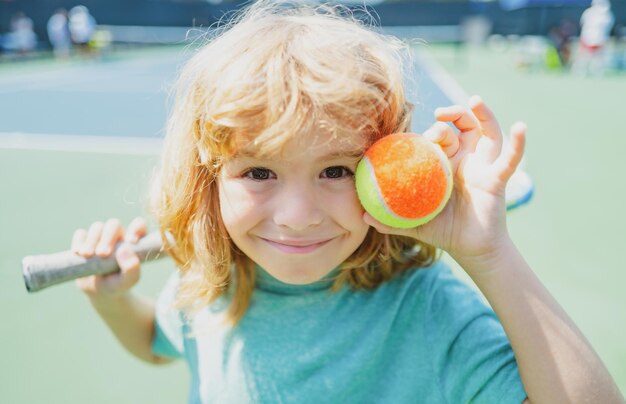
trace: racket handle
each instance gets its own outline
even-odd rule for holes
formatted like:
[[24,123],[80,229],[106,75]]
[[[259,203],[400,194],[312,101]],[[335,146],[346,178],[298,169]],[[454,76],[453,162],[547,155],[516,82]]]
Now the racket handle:
[[[107,257],[100,257],[94,256],[87,258],[77,255],[70,250],[46,255],[27,256],[22,261],[22,269],[25,286],[29,293],[35,292],[56,284],[91,275],[102,275],[119,271],[114,252]],[[141,262],[145,262],[163,258],[168,254],[163,250],[160,232],[152,232],[141,238],[136,244],[120,242],[115,248],[116,250],[126,243],[138,255]]]

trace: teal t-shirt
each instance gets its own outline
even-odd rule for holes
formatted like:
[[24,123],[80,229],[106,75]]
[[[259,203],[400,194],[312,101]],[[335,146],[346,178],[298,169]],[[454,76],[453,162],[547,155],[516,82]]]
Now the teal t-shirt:
[[326,279],[311,285],[288,285],[274,278],[262,269],[258,270],[257,283],[248,312],[236,327],[227,327],[223,321],[228,298],[223,298],[200,312],[188,323],[183,321],[180,313],[172,308],[177,282],[176,275],[169,280],[158,301],[153,350],[156,355],[185,358],[191,372],[190,402],[197,403],[510,403],[520,404],[526,397],[512,350],[501,325],[492,310],[483,303],[476,291],[457,279],[442,261],[431,266],[401,274],[372,291],[353,291],[348,286],[336,292],[329,291],[330,280]]

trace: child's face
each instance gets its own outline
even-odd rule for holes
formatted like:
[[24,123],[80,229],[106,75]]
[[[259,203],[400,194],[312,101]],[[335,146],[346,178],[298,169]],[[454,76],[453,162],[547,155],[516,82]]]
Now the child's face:
[[354,142],[347,144],[329,136],[321,136],[317,140],[305,142],[290,141],[286,146],[282,155],[269,159],[247,156],[236,156],[225,163],[219,175],[219,194],[222,219],[232,240],[242,252],[276,278],[289,284],[304,284],[314,282],[322,278],[348,258],[364,240],[369,226],[362,220],[363,210],[356,195],[353,174],[363,149],[363,141],[355,136]]

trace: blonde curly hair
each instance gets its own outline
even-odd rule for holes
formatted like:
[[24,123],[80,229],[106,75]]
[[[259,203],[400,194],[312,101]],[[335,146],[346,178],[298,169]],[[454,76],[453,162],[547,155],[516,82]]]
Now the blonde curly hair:
[[[340,6],[291,4],[261,1],[251,5],[218,29],[217,34],[192,57],[184,67],[176,84],[175,100],[168,123],[160,173],[154,188],[153,209],[163,234],[170,233],[175,243],[166,243],[166,248],[179,268],[180,276],[177,304],[179,308],[192,311],[210,304],[232,287],[232,299],[226,316],[235,324],[243,317],[249,305],[255,282],[254,263],[240,251],[230,239],[221,218],[216,180],[223,162],[243,147],[263,156],[276,155],[290,138],[322,128],[339,138],[347,133],[365,135],[367,146],[386,134],[409,130],[412,105],[405,98],[402,69],[408,48],[399,40],[374,31],[345,8]],[[372,289],[404,270],[430,265],[436,258],[435,248],[406,237],[383,235],[370,228],[365,240],[342,266],[332,286],[335,290],[347,284],[356,289]]]

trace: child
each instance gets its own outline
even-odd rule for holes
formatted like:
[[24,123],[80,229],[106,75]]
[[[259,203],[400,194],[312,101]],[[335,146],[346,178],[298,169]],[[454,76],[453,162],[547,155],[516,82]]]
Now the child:
[[[166,246],[178,269],[155,304],[129,292],[139,278],[139,259],[127,248],[115,253],[122,272],[110,276],[82,278],[77,283],[121,343],[135,356],[156,364],[183,357],[189,364],[192,378],[190,402],[331,402],[520,403],[526,400],[551,403],[575,401],[620,402],[621,396],[592,348],[530,270],[506,232],[504,188],[523,155],[525,128],[520,124],[513,126],[511,146],[503,149],[501,131],[492,113],[478,96],[470,100],[471,111],[456,105],[436,110],[437,121],[423,136],[440,145],[449,157],[455,172],[455,188],[449,204],[436,219],[418,228],[400,230],[384,226],[364,212],[356,196],[352,174],[365,149],[382,135],[409,130],[410,105],[404,96],[399,42],[371,31],[327,6],[283,6],[260,2],[252,6],[188,62],[177,85],[177,97],[168,126],[161,171],[154,201],[161,232],[170,232],[175,242]],[[134,242],[146,233],[146,223],[137,218],[125,229],[114,219],[75,232],[72,249],[84,256],[108,256],[121,238]],[[445,264],[436,260],[435,247],[447,251],[475,281],[496,312],[485,306],[474,291],[455,278]],[[445,122],[451,123],[461,132],[457,135]]]

